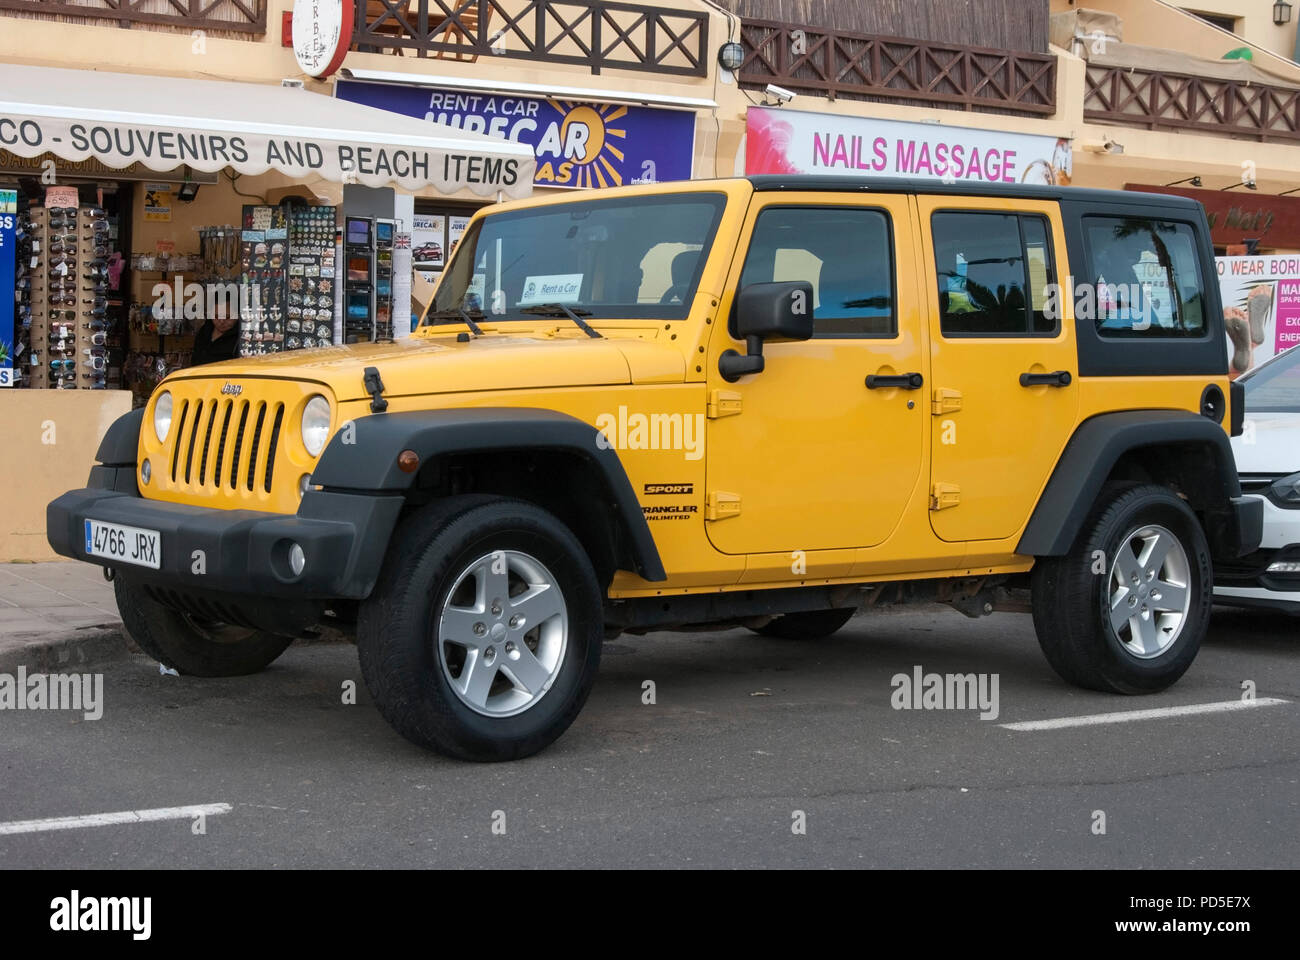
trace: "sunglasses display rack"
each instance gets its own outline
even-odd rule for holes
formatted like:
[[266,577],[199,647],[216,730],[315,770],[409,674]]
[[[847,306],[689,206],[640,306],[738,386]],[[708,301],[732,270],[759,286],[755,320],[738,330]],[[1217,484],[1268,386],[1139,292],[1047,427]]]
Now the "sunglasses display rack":
[[30,208],[26,218],[29,240],[25,279],[30,280],[25,290],[28,300],[23,317],[29,342],[25,350],[27,385],[37,388],[76,389],[106,389],[109,384],[109,311],[107,259],[109,252],[109,225],[104,211],[95,206]]
[[334,319],[336,233],[336,208],[331,206],[297,207],[289,210],[289,259],[285,350],[333,345]]
[[15,267],[15,304],[14,357],[14,385],[18,387],[30,386],[33,378],[32,357],[39,359],[39,353],[32,353],[31,329],[33,314],[33,289],[39,270],[39,257],[33,250],[40,245],[34,242],[32,222],[28,213],[24,212],[18,217],[15,235],[16,244]]

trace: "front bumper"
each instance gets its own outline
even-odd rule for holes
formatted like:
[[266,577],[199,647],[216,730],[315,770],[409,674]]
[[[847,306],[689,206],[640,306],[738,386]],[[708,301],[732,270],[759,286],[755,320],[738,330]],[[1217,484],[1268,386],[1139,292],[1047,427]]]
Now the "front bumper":
[[[393,526],[404,502],[401,497],[307,491],[297,515],[209,508],[144,499],[118,489],[86,488],[67,492],[47,506],[47,539],[59,555],[120,569],[139,582],[177,591],[229,596],[233,599],[289,598],[299,600],[364,599],[373,590]],[[118,563],[85,553],[85,521],[90,519],[154,530],[160,532],[160,569]],[[293,542],[301,546],[307,560],[301,574],[293,575],[287,556]]]
[[1214,598],[1216,602],[1233,605],[1261,607],[1300,614],[1300,574],[1268,572],[1269,565],[1278,561],[1300,562],[1300,509],[1283,509],[1266,497],[1253,497],[1262,504],[1262,535],[1258,549],[1234,561],[1216,561]]

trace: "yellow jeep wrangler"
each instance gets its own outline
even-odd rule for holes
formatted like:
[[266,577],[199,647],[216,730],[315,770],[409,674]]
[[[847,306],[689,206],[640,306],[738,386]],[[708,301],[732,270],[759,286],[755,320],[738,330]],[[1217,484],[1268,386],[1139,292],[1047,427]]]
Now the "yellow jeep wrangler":
[[239,675],[263,669],[296,637],[326,621],[355,630],[363,677],[381,713],[406,738],[454,757],[491,761],[531,755],[556,739],[576,717],[594,681],[603,640],[624,631],[743,626],[773,637],[808,639],[831,635],[858,609],[886,603],[945,601],[968,615],[1030,608],[1043,652],[1066,681],[1126,694],[1163,690],[1189,668],[1208,625],[1214,556],[1237,558],[1260,541],[1260,501],[1242,497],[1227,436],[1241,432],[1243,396],[1229,384],[1226,339],[1208,226],[1200,205],[1177,197],[1071,189],[816,177],[760,177],[647,185],[502,204],[477,213],[441,280],[431,307],[409,340],[301,351],[180,371],[106,433],[88,485],[49,504],[48,539],[60,553],[109,568],[126,629],[145,652],[185,674]]

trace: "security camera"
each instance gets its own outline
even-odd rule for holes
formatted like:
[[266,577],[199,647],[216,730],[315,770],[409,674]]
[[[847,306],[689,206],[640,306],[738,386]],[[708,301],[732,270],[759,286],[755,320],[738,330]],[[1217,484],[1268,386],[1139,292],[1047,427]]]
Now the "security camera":
[[768,83],[765,88],[765,94],[773,98],[778,102],[783,104],[791,102],[795,98],[796,94],[782,87]]

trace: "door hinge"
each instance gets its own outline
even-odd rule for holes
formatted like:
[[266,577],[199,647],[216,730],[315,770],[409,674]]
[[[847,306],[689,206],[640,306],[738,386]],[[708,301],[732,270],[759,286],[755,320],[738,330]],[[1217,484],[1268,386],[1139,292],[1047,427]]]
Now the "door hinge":
[[962,409],[962,395],[960,391],[949,388],[934,388],[932,395],[932,415],[938,416],[946,413],[957,412]]
[[705,507],[705,520],[721,520],[738,516],[741,510],[741,499],[739,494],[719,491],[713,491],[707,495]]
[[713,389],[710,393],[707,408],[709,420],[739,414],[741,411],[742,401],[740,392],[718,389]]
[[937,511],[958,505],[960,501],[960,488],[957,484],[937,482],[933,485],[930,500],[930,510]]

